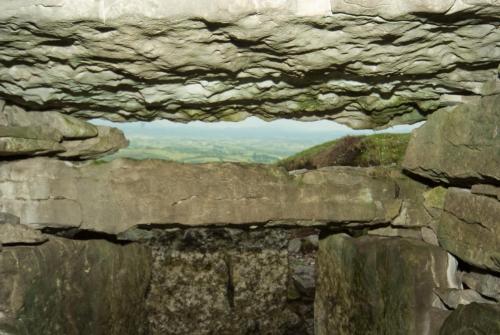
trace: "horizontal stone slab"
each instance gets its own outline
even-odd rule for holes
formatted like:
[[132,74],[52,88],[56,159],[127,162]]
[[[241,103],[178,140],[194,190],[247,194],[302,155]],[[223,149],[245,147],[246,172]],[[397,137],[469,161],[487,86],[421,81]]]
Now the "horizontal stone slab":
[[406,1],[285,0],[275,1],[264,0],[142,1],[104,1],[33,0],[29,1],[3,1],[0,5],[0,96],[28,110],[53,110],[87,118],[102,117],[118,121],[164,119],[179,121],[200,120],[207,121],[226,120],[237,121],[254,114],[266,119],[290,118],[306,120],[319,119],[334,119],[356,128],[369,128],[420,121],[439,108],[461,102],[469,97],[500,93],[498,73],[500,33],[498,27],[499,5],[486,0]]
[[156,160],[137,161],[120,159],[107,163],[94,163],[76,164],[43,158],[1,163],[0,168],[0,211],[14,213],[20,217],[21,223],[37,227],[72,227],[114,234],[118,234],[138,225],[179,225],[194,226],[217,225],[247,225],[273,223],[285,224],[298,222],[303,225],[318,223],[349,226],[370,225],[388,223],[399,213],[401,202],[397,197],[397,186],[387,170],[380,168],[360,168],[338,167],[326,168],[292,176],[283,169],[271,166],[226,163],[222,164],[185,164]]

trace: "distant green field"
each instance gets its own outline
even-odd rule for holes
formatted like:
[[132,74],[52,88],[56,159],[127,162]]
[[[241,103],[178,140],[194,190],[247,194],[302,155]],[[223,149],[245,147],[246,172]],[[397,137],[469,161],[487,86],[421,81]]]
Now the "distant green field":
[[313,144],[302,141],[284,140],[279,140],[273,141],[253,139],[218,139],[210,140],[175,138],[160,138],[132,137],[130,140],[130,146],[113,155],[106,157],[105,160],[110,160],[121,157],[137,159],[159,159],[176,161],[188,163],[223,162],[238,162],[271,164],[305,149]]

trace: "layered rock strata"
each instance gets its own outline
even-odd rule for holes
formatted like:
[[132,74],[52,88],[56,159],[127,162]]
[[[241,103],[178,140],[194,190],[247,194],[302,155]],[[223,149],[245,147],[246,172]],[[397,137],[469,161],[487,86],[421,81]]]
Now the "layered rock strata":
[[231,3],[224,1],[159,1],[108,1],[80,2],[67,0],[19,1],[8,0],[0,4],[0,96],[12,104],[34,111],[53,110],[88,118],[103,117],[114,120],[148,120],[163,118],[178,121],[201,120],[240,120],[252,114],[263,118],[334,119],[357,128],[368,128],[419,121],[440,108],[466,100],[471,96],[489,95],[499,91],[498,71],[500,34],[498,28],[500,5],[497,1],[478,0],[389,2],[385,1],[297,0],[248,0]]
[[18,158],[34,156],[53,156],[69,160],[76,160],[95,159],[115,152],[129,144],[122,132],[115,128],[94,125],[74,117],[54,112],[27,112],[17,107],[7,106],[0,99],[0,157],[9,158]]

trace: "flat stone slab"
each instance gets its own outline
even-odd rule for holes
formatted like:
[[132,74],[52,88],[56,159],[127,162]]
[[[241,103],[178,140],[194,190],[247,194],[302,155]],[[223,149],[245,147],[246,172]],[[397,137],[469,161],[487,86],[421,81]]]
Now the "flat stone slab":
[[107,163],[73,163],[44,158],[36,158],[27,160],[0,163],[0,192],[2,196],[0,210],[16,213],[23,224],[39,227],[53,227],[58,228],[73,227],[107,233],[117,234],[139,225],[175,225],[198,226],[216,225],[293,224],[305,225],[326,224],[351,227],[388,223],[399,213],[401,200],[397,198],[397,187],[388,170],[381,168],[332,167],[308,172],[294,176],[290,175],[283,169],[271,166],[227,163],[221,164],[185,164],[156,160],[137,161],[120,159]]

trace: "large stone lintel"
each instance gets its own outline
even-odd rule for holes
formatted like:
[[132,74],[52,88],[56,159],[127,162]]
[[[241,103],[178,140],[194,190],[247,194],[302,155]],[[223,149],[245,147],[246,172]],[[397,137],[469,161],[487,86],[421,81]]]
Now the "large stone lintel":
[[0,192],[2,196],[0,211],[15,213],[20,217],[21,223],[38,227],[77,228],[115,234],[123,232],[135,226],[176,225],[196,226],[223,225],[252,225],[273,222],[300,222],[304,225],[317,223],[355,226],[388,223],[399,213],[400,201],[397,197],[396,184],[384,169],[335,167],[312,171],[294,176],[288,174],[284,169],[268,166],[232,164],[208,164],[192,165],[153,160],[137,161],[120,159],[107,163],[89,163],[77,164],[42,158],[2,163],[0,170]]

